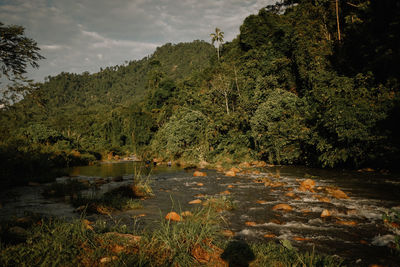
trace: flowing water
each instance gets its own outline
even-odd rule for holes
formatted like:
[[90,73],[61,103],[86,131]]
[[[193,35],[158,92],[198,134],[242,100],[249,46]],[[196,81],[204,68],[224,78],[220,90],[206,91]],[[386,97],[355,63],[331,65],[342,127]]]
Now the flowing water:
[[[223,212],[226,222],[225,228],[232,230],[236,237],[250,242],[288,239],[299,249],[312,250],[314,246],[316,251],[343,257],[350,266],[367,266],[371,263],[381,264],[389,266],[400,266],[397,262],[399,258],[390,252],[395,236],[400,234],[398,228],[391,228],[384,224],[382,216],[391,209],[400,210],[400,177],[395,175],[385,175],[378,173],[362,173],[351,171],[323,170],[300,167],[274,167],[259,169],[262,173],[238,175],[234,177],[228,177],[214,170],[202,170],[207,173],[207,177],[193,177],[193,170],[187,171],[176,167],[158,166],[152,169],[151,178],[154,197],[142,201],[143,209],[116,213],[111,216],[126,223],[133,222],[134,217],[144,227],[161,220],[166,213],[172,210],[179,212],[189,210],[197,206],[188,204],[191,200],[224,195],[232,200],[236,206],[235,210]],[[71,218],[79,216],[69,204],[62,202],[43,198],[41,194],[42,186],[17,188],[4,193],[0,199],[2,206],[0,215],[2,219],[14,216],[21,216],[26,212],[44,213]],[[105,179],[109,182],[101,186],[100,192],[104,192],[125,184],[132,183],[135,163],[125,162],[73,168],[70,171],[70,177],[58,178],[59,182],[76,177],[89,180]],[[326,193],[325,187],[338,187],[348,195],[349,199],[337,199]],[[316,183],[315,192],[298,190],[300,183],[310,176]],[[287,204],[294,208],[290,211],[273,210],[276,204]],[[276,186],[267,186],[263,183],[256,183],[266,176]],[[322,218],[321,214],[323,210],[328,210],[332,216]],[[123,182],[113,182],[112,177],[123,176]],[[102,215],[90,215],[89,220],[98,218]]]

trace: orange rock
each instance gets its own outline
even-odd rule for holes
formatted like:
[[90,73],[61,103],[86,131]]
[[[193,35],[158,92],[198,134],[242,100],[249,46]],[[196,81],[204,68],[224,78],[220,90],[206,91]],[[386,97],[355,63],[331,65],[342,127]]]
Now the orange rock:
[[203,194],[198,194],[193,197],[202,198],[206,196]]
[[371,168],[362,168],[364,169],[359,169],[358,172],[374,172],[375,170]]
[[311,179],[307,179],[303,181],[302,181],[299,188],[300,191],[310,191],[314,188],[316,183],[315,182],[315,181]]
[[196,200],[193,200],[187,203],[190,204],[200,204],[203,202],[199,199],[194,199]]
[[369,243],[365,240],[360,240],[360,244],[368,245],[367,244]]
[[86,219],[83,219],[82,222],[85,227],[86,230],[92,230],[93,232],[93,227],[91,226],[93,223]]
[[279,224],[277,225],[281,225],[284,224],[280,221],[276,219],[273,219],[269,221],[270,223]]
[[284,186],[285,184],[281,182],[272,182],[274,183],[269,183],[269,186],[273,188],[280,187]]
[[246,162],[242,162],[239,166],[239,167],[244,168],[250,168],[251,167],[250,163]]
[[357,222],[353,221],[349,221],[337,220],[336,223],[339,224],[349,226],[356,226],[357,224]]
[[295,194],[293,192],[289,192],[284,195],[290,197],[295,197]]
[[175,212],[169,212],[165,217],[166,220],[175,221],[182,221],[182,219],[180,215]]
[[330,203],[330,199],[329,198],[318,195],[314,195],[313,197],[317,199],[321,202],[323,202]]
[[308,241],[311,239],[307,238],[301,237],[295,236],[297,237],[293,237],[293,240],[298,241]]
[[229,185],[226,187],[230,188],[234,188],[234,186],[233,185]]
[[225,174],[225,176],[234,177],[236,176],[236,172],[230,170],[230,171],[225,172],[224,176]]
[[306,209],[301,210],[302,213],[310,213],[313,211]]
[[355,209],[348,209],[347,211],[346,209],[346,214],[349,215],[357,215],[358,213],[359,212]]
[[291,191],[295,190],[291,187],[287,188],[287,191]]
[[263,237],[268,238],[274,238],[277,236],[274,234],[266,234],[264,235],[263,236]]
[[267,163],[263,161],[253,161],[252,164],[254,167],[261,167],[259,168],[263,167],[266,167],[267,165]]
[[279,204],[275,205],[272,209],[273,210],[279,210],[290,211],[294,209],[290,206],[291,205],[286,204]]
[[196,183],[198,184],[196,185],[201,187],[205,185],[202,183]]
[[227,195],[231,194],[230,191],[226,190],[227,191],[220,192],[219,194],[223,195]]
[[231,237],[235,236],[235,233],[233,231],[229,230],[222,230],[222,234],[227,237]]
[[328,187],[327,186],[326,190],[328,193],[330,195],[338,199],[347,199],[349,198],[346,193],[345,194],[342,190]]
[[189,211],[183,211],[185,212],[181,212],[181,216],[184,217],[188,217],[194,215]]
[[250,221],[248,222],[246,222],[245,225],[248,226],[255,226],[258,224],[256,222]]
[[268,202],[264,200],[257,200],[256,203],[259,204],[265,204]]
[[100,263],[105,264],[103,263],[108,263],[114,260],[117,260],[117,257],[115,256],[111,256],[113,257],[104,257],[100,259]]
[[234,172],[237,173],[241,171],[241,170],[235,167],[233,167],[229,170]]
[[261,173],[260,171],[256,170],[255,170],[251,173],[257,175]]
[[207,176],[207,173],[198,171],[195,171],[193,174],[193,176],[199,177],[203,177]]
[[328,217],[332,216],[331,215],[330,211],[326,209],[324,209],[321,214],[320,216],[323,218]]

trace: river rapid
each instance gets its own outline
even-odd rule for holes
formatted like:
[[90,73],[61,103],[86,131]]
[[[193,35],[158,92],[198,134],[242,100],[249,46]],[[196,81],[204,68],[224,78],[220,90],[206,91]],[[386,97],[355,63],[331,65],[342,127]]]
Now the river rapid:
[[[349,266],[367,266],[372,263],[390,266],[400,266],[399,257],[391,252],[395,236],[400,234],[399,228],[389,227],[383,221],[382,216],[391,209],[400,210],[400,176],[383,174],[375,172],[364,173],[353,171],[309,169],[311,168],[279,166],[257,169],[261,173],[238,174],[234,177],[229,177],[215,170],[203,169],[207,177],[193,177],[193,171],[175,167],[157,166],[152,169],[151,178],[154,197],[142,201],[143,208],[112,214],[112,218],[128,224],[134,222],[142,227],[150,227],[154,223],[163,219],[166,213],[173,210],[179,212],[192,209],[201,204],[189,204],[191,200],[199,199],[203,201],[209,197],[223,196],[231,199],[235,205],[235,210],[221,212],[226,222],[223,227],[235,233],[235,238],[250,242],[258,241],[263,242],[287,239],[300,249],[325,253],[342,257]],[[47,199],[42,196],[43,185],[18,187],[0,194],[0,219],[9,219],[13,217],[20,217],[29,212],[58,216],[66,218],[79,218],[80,214],[76,213],[71,205],[59,199]],[[130,162],[100,164],[93,166],[78,167],[69,169],[70,176],[57,178],[58,183],[72,178],[89,180],[94,183],[98,178],[108,181],[95,192],[89,191],[85,194],[100,194],[122,185],[132,183],[135,163]],[[324,188],[338,188],[347,194],[348,198],[336,198],[326,193]],[[300,190],[299,185],[308,178],[316,182],[314,190]],[[288,211],[273,208],[280,204],[288,204],[292,209]],[[105,215],[88,215],[89,220],[98,219]],[[115,183],[111,178],[121,176],[123,180]],[[329,216],[321,217],[323,210],[329,211]]]

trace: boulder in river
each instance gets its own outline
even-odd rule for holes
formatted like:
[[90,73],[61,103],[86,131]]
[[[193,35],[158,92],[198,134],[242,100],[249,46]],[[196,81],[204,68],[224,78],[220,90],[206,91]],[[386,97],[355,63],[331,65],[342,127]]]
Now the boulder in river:
[[226,172],[225,171],[225,176],[234,177],[236,176],[236,172],[235,172],[231,170],[230,170]]
[[315,184],[316,184],[314,180],[310,179],[305,179],[307,180],[302,181],[299,188],[299,191],[304,191],[302,192],[308,191],[312,191],[315,186]]
[[327,186],[326,190],[328,194],[338,199],[347,199],[349,198],[348,195],[341,190],[339,189],[328,187]]
[[198,177],[203,177],[207,176],[207,173],[199,171],[195,171],[193,174],[193,176]]
[[229,170],[234,172],[236,173],[239,173],[241,170],[240,169],[236,167],[233,167]]
[[326,209],[324,209],[321,214],[320,216],[323,218],[328,217],[332,216],[331,215],[330,211]]
[[290,206],[291,205],[286,204],[279,204],[275,205],[272,209],[273,210],[279,210],[290,211],[294,209]]

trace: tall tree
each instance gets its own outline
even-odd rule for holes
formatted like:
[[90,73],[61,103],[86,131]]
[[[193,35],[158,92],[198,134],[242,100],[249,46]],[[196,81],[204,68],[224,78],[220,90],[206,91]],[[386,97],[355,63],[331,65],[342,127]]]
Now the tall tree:
[[39,68],[37,61],[45,58],[38,53],[40,49],[37,44],[33,39],[27,38],[24,34],[24,28],[20,26],[6,26],[0,22],[0,66],[1,70],[0,75],[1,79],[4,75],[9,82],[8,86],[8,92],[3,96],[1,101],[7,103],[7,98],[9,99],[16,96],[14,94],[23,93],[26,89],[26,87],[20,87],[26,82],[30,82],[24,75],[29,64],[32,68]]
[[217,44],[217,49],[218,61],[220,58],[220,45],[222,44],[224,36],[224,32],[223,32],[218,28],[216,28],[215,31],[215,33],[211,33],[210,35],[212,42],[213,46],[216,41]]

